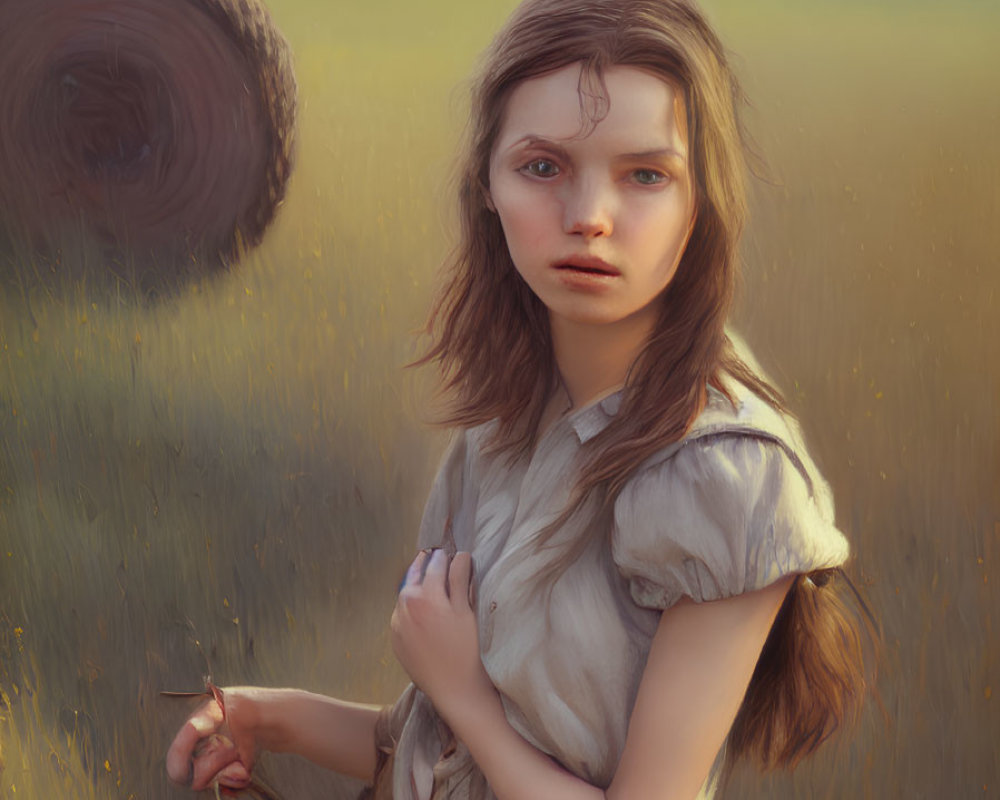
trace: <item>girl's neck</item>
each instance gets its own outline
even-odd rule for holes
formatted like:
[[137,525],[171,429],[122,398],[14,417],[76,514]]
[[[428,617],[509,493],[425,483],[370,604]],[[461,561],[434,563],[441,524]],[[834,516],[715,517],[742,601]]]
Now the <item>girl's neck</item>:
[[550,314],[550,327],[555,361],[562,384],[569,398],[571,410],[580,408],[623,385],[630,367],[645,345],[652,330],[653,323],[648,314],[640,313],[608,325],[596,325],[573,322]]

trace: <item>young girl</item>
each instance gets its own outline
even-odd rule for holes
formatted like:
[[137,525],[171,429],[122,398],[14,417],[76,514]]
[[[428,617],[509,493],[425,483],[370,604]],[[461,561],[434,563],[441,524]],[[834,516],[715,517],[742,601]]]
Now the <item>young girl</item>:
[[745,210],[743,149],[735,110],[741,97],[715,34],[687,0],[526,0],[491,46],[473,98],[471,137],[461,184],[462,239],[446,286],[431,318],[436,341],[426,360],[437,362],[454,401],[450,421],[459,429],[428,500],[418,546],[391,620],[395,652],[414,682],[393,706],[380,710],[293,690],[230,688],[187,721],[168,752],[167,771],[178,783],[244,785],[258,749],[289,751],[374,783],[369,796],[401,800],[711,797],[723,761],[751,755],[763,766],[792,765],[819,745],[863,694],[860,637],[828,577],[847,558],[847,542],[834,526],[830,497],[776,391],[739,355],[726,332]]

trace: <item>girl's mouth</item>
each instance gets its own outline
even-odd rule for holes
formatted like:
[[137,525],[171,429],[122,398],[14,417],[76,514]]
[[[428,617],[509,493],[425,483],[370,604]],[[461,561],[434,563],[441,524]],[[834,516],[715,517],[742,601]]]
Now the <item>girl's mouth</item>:
[[573,257],[554,263],[555,269],[572,271],[590,275],[615,277],[621,274],[617,268],[600,259],[592,257]]

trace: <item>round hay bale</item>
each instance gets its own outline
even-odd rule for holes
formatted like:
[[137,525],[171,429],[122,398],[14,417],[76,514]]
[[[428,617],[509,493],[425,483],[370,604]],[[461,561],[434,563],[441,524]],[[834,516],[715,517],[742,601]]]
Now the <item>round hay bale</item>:
[[79,235],[100,243],[106,254],[130,256],[169,271],[209,268],[230,263],[246,248],[258,244],[282,199],[291,168],[295,110],[295,84],[289,49],[260,0],[0,0],[0,231],[13,243],[47,254]]

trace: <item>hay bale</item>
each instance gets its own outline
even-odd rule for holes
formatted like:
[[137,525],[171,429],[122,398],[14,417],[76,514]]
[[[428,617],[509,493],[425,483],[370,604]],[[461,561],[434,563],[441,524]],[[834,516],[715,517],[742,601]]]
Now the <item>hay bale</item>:
[[106,254],[139,258],[164,270],[208,269],[233,262],[244,248],[258,245],[282,199],[291,168],[295,110],[295,84],[289,49],[260,0],[3,0],[0,4],[0,182],[0,232],[13,244],[48,254],[81,236],[100,243]]

